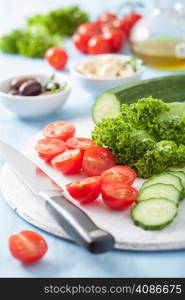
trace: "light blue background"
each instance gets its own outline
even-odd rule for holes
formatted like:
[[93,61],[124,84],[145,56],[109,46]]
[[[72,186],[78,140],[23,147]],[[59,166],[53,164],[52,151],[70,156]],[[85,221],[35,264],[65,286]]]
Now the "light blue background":
[[[16,215],[8,206],[0,193],[0,277],[185,277],[185,251],[153,252],[115,251],[110,253],[94,256],[77,246],[45,233],[27,223]],[[44,259],[36,264],[27,266],[22,265],[11,256],[8,249],[8,237],[13,234],[23,230],[34,230],[43,235],[49,246],[49,250]],[[67,4],[74,3],[74,1],[44,0],[34,0],[30,1],[24,0],[0,0],[0,32],[1,34],[16,26],[20,26],[24,17],[36,12],[43,12],[56,7]],[[26,122],[18,119],[6,110],[0,104],[0,138],[18,148],[26,142],[30,137],[41,129],[46,122]],[[0,54],[0,77],[29,72],[53,72],[50,68],[44,61],[34,59],[32,60],[15,56],[5,55]],[[86,93],[75,84],[69,100],[62,110],[55,114],[47,122],[54,120],[59,119],[70,119],[84,115],[89,114],[94,97]],[[114,9],[121,1],[100,0],[98,1],[82,0],[75,2],[81,4],[82,7],[95,15],[101,12],[106,8],[110,7]],[[79,55],[69,41],[66,46],[68,50],[71,61]],[[144,75],[145,78],[161,75],[161,72],[154,71],[147,69]],[[150,6],[152,1],[147,1],[147,6]],[[3,165],[3,161],[0,157],[0,164]]]

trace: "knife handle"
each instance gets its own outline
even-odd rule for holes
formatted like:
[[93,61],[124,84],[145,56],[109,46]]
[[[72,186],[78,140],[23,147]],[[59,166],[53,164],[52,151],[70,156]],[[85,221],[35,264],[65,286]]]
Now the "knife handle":
[[79,208],[66,198],[63,194],[59,192],[48,191],[46,192],[41,192],[39,195],[46,200],[46,207],[50,212],[53,216],[57,222],[62,228],[76,243],[85,248],[90,252],[95,254],[99,253],[103,253],[109,251],[113,249],[115,244],[115,241],[112,235],[105,231],[97,227],[91,219]]

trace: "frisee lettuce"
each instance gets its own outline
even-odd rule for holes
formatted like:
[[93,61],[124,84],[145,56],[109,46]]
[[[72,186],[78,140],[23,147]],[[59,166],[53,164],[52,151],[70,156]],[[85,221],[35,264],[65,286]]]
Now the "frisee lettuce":
[[117,163],[127,165],[135,169],[139,177],[143,177],[147,178],[151,176],[162,172],[170,167],[185,167],[185,103],[164,103],[162,100],[149,97],[148,98],[144,98],[133,104],[123,104],[119,116],[114,119],[105,119],[98,123],[93,132],[92,135],[93,140],[99,145],[108,148],[115,156]]

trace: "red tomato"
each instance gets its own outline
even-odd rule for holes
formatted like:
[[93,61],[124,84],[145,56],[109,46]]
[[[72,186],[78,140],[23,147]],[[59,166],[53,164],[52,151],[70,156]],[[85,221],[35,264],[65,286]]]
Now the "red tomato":
[[121,21],[121,25],[122,29],[125,33],[128,36],[132,28],[136,22],[140,19],[141,19],[141,15],[140,15],[136,13],[133,12],[129,14],[124,17]]
[[48,49],[45,54],[45,58],[47,61],[53,68],[57,70],[63,70],[66,64],[68,59],[68,55],[67,55],[66,51],[59,47],[52,47]]
[[110,48],[112,52],[117,52],[121,50],[124,45],[126,41],[126,37],[123,31],[119,29],[109,29],[111,30],[107,30],[104,35],[106,39],[109,43]]
[[115,165],[116,164],[115,159],[113,155],[109,150],[99,146],[94,145],[85,150],[83,159],[82,166],[84,171],[87,176],[97,176],[103,174],[101,173],[108,169],[109,169]]
[[93,202],[100,194],[101,181],[101,177],[99,176],[93,176],[95,177],[86,178],[75,182],[69,183],[71,184],[66,185],[67,190],[72,197],[76,200],[83,204],[85,204]]
[[23,231],[18,234],[12,235],[9,239],[9,247],[11,252],[14,257],[24,263],[32,263],[37,261],[41,259],[47,251],[48,247],[46,241],[38,234],[32,231]]
[[99,21],[102,23],[109,22],[115,20],[119,19],[118,18],[115,14],[108,12],[109,13],[105,13],[98,18],[98,22]]
[[61,140],[57,139],[53,139],[45,138],[47,139],[42,139],[38,141],[36,146],[35,148],[37,152],[39,157],[44,160],[48,162],[55,156],[65,151],[66,147],[65,143]]
[[71,174],[75,174],[79,173],[82,166],[82,162],[83,156],[82,151],[79,149],[76,149],[72,150],[67,150],[61,154],[54,157],[51,161],[52,166],[59,170],[60,171],[64,174],[68,175]]
[[55,121],[51,123],[50,123],[44,127],[43,132],[45,137],[50,138],[56,138],[60,139],[64,141],[73,136],[74,136],[75,132],[75,127],[67,122],[63,121]]
[[122,182],[118,182],[110,181],[112,182],[104,183],[101,185],[101,189],[102,197],[105,203],[111,208],[115,210],[120,210],[125,208],[133,204],[136,200],[138,196],[138,192],[134,188],[129,185],[123,184]]
[[113,181],[114,182],[119,182],[125,184],[132,185],[135,180],[137,176],[134,170],[126,166],[115,166],[110,169],[106,171],[101,174],[102,182],[104,183],[108,183]]
[[109,53],[110,52],[110,48],[109,43],[105,38],[103,35],[99,34],[97,35],[95,35],[89,40],[87,48],[88,54],[92,54],[92,55],[96,54],[100,54]]
[[87,35],[83,34],[75,33],[73,36],[73,42],[75,46],[79,51],[83,53],[87,53],[87,46],[88,42],[91,37]]
[[90,22],[88,23],[84,23],[79,26],[77,30],[78,33],[83,35],[87,35],[87,36],[91,37],[95,34],[96,34],[100,33],[99,22]]
[[94,142],[89,138],[71,137],[73,138],[69,138],[66,142],[66,146],[70,149],[78,149],[85,150],[91,146]]

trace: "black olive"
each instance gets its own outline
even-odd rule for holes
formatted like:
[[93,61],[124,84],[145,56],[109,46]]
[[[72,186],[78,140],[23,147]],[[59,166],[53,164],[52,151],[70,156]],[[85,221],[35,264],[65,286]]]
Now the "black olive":
[[60,89],[60,84],[56,82],[50,82],[46,85],[45,90],[48,91],[54,91]]
[[21,85],[25,82],[31,79],[32,78],[20,77],[18,78],[14,78],[16,79],[12,80],[11,85],[11,89],[17,89],[18,90]]
[[19,94],[18,90],[14,89],[10,89],[8,92],[8,94],[13,95],[18,95]]
[[23,96],[35,96],[41,94],[42,90],[42,86],[41,85],[38,81],[34,80],[29,80],[25,82],[19,87],[19,94]]

